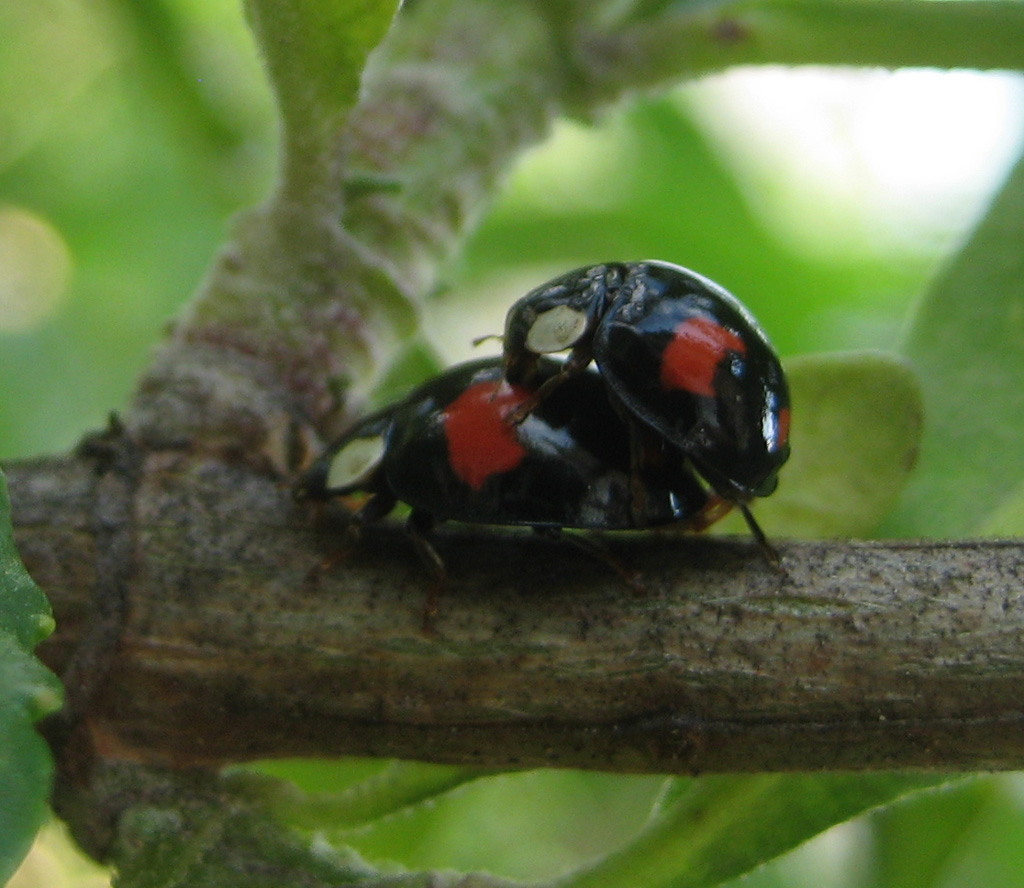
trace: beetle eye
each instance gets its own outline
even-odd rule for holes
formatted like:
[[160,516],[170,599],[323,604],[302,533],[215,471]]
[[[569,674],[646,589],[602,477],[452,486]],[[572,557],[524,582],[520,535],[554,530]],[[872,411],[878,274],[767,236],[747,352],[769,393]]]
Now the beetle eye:
[[359,488],[365,484],[381,462],[385,448],[384,438],[379,436],[352,439],[335,455],[330,464],[326,481],[326,488],[331,491],[344,488]]
[[587,327],[587,316],[585,312],[562,304],[539,314],[529,329],[526,339],[526,347],[535,354],[546,354],[561,351],[574,345],[581,337]]

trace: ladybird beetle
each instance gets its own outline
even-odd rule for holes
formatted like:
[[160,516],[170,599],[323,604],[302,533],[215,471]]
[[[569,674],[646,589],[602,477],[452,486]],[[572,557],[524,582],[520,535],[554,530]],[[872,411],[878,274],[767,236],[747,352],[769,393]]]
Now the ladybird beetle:
[[789,456],[790,398],[782,366],[759,323],[736,298],[712,281],[687,269],[658,260],[632,263],[611,263],[577,269],[536,288],[514,304],[507,315],[504,338],[505,373],[508,383],[533,385],[540,355],[570,350],[561,377],[543,381],[544,388],[516,418],[521,419],[569,377],[596,362],[621,414],[631,423],[666,439],[688,457],[697,471],[721,497],[739,505],[756,537],[769,554],[773,554],[745,505],[752,497],[769,495],[777,485],[777,473]]
[[360,494],[369,496],[351,517],[356,527],[381,519],[401,501],[412,507],[407,528],[422,558],[433,571],[438,582],[428,602],[428,615],[445,576],[443,564],[426,537],[434,522],[446,520],[495,525],[612,530],[638,529],[675,524],[701,530],[726,512],[728,504],[710,494],[691,469],[684,455],[666,441],[652,440],[639,473],[633,471],[631,431],[612,405],[605,382],[592,370],[569,375],[519,423],[510,422],[509,415],[532,399],[540,385],[563,375],[561,362],[546,358],[536,361],[530,386],[506,381],[503,358],[493,357],[454,366],[426,382],[401,401],[366,418],[328,447],[300,480],[295,492],[299,498],[323,501]]

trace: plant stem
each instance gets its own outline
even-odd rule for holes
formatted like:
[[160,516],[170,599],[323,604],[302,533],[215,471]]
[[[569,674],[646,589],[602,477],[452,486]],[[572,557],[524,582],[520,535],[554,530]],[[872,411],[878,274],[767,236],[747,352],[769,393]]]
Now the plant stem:
[[[769,568],[749,540],[733,541],[648,535],[607,540],[617,557],[643,570],[645,592],[638,594],[600,563],[564,544],[522,534],[458,531],[437,535],[451,577],[430,632],[421,630],[423,598],[430,581],[397,526],[368,530],[359,549],[335,567],[318,567],[340,546],[341,531],[321,528],[274,482],[204,458],[153,457],[127,509],[114,509],[87,462],[13,464],[9,476],[19,548],[34,579],[50,591],[59,629],[40,651],[58,673],[82,656],[72,654],[104,607],[91,593],[113,585],[96,574],[103,539],[133,539],[124,623],[109,663],[84,719],[102,749],[154,762],[213,764],[259,757],[345,754],[405,757],[485,767],[569,766],[628,772],[706,772],[924,767],[952,770],[1014,768],[1024,764],[1020,687],[1024,681],[1024,544],[983,541],[916,543],[780,542],[784,574]],[[120,514],[122,533],[108,526]]]
[[896,3],[891,0],[736,0],[722,3],[669,6],[665,13],[616,30],[595,31],[581,46],[585,52],[580,66],[593,101],[620,91],[623,80],[628,77],[633,86],[657,86],[734,67],[749,65],[818,65],[896,68],[919,67],[1021,70],[1024,65],[1024,3],[983,0],[949,4],[917,0]]

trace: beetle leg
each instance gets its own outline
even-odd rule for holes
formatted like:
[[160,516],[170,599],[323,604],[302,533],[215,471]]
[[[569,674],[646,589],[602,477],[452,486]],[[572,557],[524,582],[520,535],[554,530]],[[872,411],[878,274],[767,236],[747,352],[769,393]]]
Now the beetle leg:
[[612,391],[608,392],[611,406],[627,427],[629,442],[629,473],[630,519],[634,528],[642,529],[647,526],[645,519],[647,512],[647,486],[645,482],[645,469],[652,467],[660,468],[664,461],[659,451],[662,445],[660,441],[638,423],[625,405]]
[[643,468],[646,462],[646,447],[640,430],[635,422],[628,422],[630,457],[630,470],[629,474],[630,490],[630,515],[633,526],[639,528],[644,526],[644,517],[647,512],[647,493],[643,475]]
[[785,569],[781,566],[781,559],[777,551],[768,539],[754,517],[747,504],[743,501],[726,499],[716,494],[710,498],[704,509],[690,520],[687,525],[690,530],[702,531],[723,517],[735,506],[740,510],[756,543],[767,561],[773,566],[784,573]]
[[350,525],[355,527],[357,534],[359,528],[379,521],[391,512],[396,506],[398,501],[396,496],[390,489],[382,488],[373,493],[355,512],[351,514]]
[[369,497],[355,512],[351,513],[350,519],[344,533],[345,548],[346,552],[356,545],[359,541],[361,529],[382,519],[394,509],[397,503],[397,498],[390,489],[381,489]]
[[506,421],[512,425],[520,425],[550,393],[568,379],[584,371],[592,360],[592,354],[589,348],[576,347],[570,354],[557,374],[549,378],[537,388],[535,392],[507,415]]
[[641,594],[645,593],[645,588],[638,574],[630,570],[618,559],[600,542],[589,536],[579,535],[570,532],[562,537],[569,541],[578,548],[592,557],[601,561],[617,574],[634,593]]
[[754,518],[746,503],[738,502],[737,504],[755,540],[768,562],[780,570],[784,570],[781,564],[781,559],[776,549],[772,545]]
[[[321,574],[331,571],[345,560],[358,544],[362,527],[384,518],[395,506],[398,501],[389,489],[382,489],[374,493],[354,512],[346,512],[348,520],[343,532],[340,544],[326,555],[320,562],[313,567],[307,576],[307,581],[316,582]],[[326,503],[316,503],[318,518],[322,517]]]
[[598,540],[592,537],[574,533],[564,533],[562,527],[540,526],[533,526],[533,531],[538,535],[546,539],[555,540],[565,540],[589,556],[602,562],[616,573],[632,591],[641,595],[645,590],[638,574],[631,571],[618,559]]
[[406,524],[406,530],[421,561],[433,576],[433,583],[428,591],[423,610],[423,629],[425,633],[431,631],[431,619],[436,613],[439,596],[447,581],[447,571],[443,560],[429,539],[429,533],[433,525],[433,518],[427,513],[413,509]]
[[697,532],[703,531],[729,514],[735,504],[733,500],[726,499],[714,492],[707,499],[704,505],[699,511],[687,518],[684,525],[687,530]]

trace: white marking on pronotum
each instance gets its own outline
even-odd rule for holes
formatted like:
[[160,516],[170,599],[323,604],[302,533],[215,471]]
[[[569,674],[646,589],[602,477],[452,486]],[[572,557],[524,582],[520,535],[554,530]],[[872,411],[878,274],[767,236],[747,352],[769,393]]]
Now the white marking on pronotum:
[[364,484],[380,463],[384,454],[385,444],[383,437],[379,436],[353,439],[336,454],[330,464],[326,485],[328,490]]
[[574,345],[583,333],[587,324],[587,313],[566,305],[560,305],[540,314],[531,326],[526,337],[526,347],[535,354],[546,354],[561,351]]

